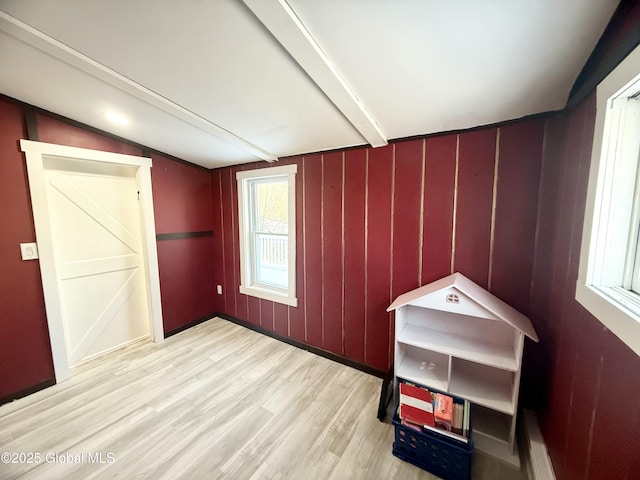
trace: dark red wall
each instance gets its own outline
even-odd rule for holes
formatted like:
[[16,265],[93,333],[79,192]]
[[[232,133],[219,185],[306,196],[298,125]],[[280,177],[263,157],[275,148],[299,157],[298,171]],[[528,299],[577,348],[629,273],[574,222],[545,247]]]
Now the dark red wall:
[[640,436],[640,358],[610,332],[575,300],[575,286],[578,270],[582,230],[595,118],[595,94],[571,112],[547,120],[540,195],[538,238],[536,248],[530,313],[541,342],[528,350],[523,389],[528,400],[537,407],[543,432],[558,480],[581,479],[640,479],[640,456],[637,452]]
[[[3,233],[0,237],[0,368],[0,399],[9,399],[44,382],[50,382],[54,377],[39,267],[38,261],[21,261],[19,243],[35,241],[35,236],[24,156],[20,150],[18,140],[28,137],[25,126],[25,107],[0,98],[0,216]],[[214,311],[212,236],[172,240],[158,240],[158,249],[162,302],[165,332],[171,332],[209,315]],[[157,233],[210,232],[212,211],[210,173],[206,170],[158,155],[153,155],[152,182]],[[142,155],[140,147],[38,113],[35,118],[37,136],[40,141],[125,154]]]
[[20,107],[0,99],[0,223],[2,230],[0,237],[0,399],[4,399],[15,393],[29,389],[54,377],[39,265],[39,261],[21,261],[19,243],[35,242],[35,235],[25,162],[18,141],[26,136],[23,126],[23,113]]
[[[157,243],[163,314],[165,333],[170,333],[204,317],[209,316],[214,312],[213,261],[213,236],[165,239],[161,236]],[[212,232],[212,196],[210,171],[175,161],[160,155],[153,155],[152,182],[156,229],[157,234],[193,233]]]
[[216,264],[224,266],[215,273],[216,283],[223,286],[223,296],[216,296],[216,310],[385,372],[390,366],[393,341],[392,316],[385,311],[395,296],[458,270],[528,314],[540,170],[545,120],[538,119],[502,127],[400,142],[376,149],[364,148],[293,158],[278,163],[297,163],[297,277],[298,307],[288,307],[239,294],[239,279],[236,172],[241,169],[269,166],[265,163],[213,170],[214,230],[221,232],[214,238]]

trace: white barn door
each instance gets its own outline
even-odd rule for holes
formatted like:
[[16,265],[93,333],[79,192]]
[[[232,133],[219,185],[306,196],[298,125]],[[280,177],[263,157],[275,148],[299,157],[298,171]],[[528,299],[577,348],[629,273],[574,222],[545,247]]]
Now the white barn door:
[[158,343],[165,337],[163,332],[150,170],[151,159],[23,140],[21,146],[26,155],[28,173],[53,361],[57,382],[68,378],[70,367],[150,335]]
[[48,159],[44,161],[47,195],[58,286],[60,294],[69,366],[73,366],[142,338],[149,336],[150,328],[144,270],[138,194],[134,168],[105,163],[83,162],[76,160]]

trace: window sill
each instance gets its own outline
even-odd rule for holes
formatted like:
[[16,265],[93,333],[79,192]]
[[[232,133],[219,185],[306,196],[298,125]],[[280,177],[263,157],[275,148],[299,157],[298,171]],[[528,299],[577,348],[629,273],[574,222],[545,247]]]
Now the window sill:
[[618,337],[638,355],[640,355],[640,305],[637,300],[627,293],[620,292],[617,288],[587,286],[579,280],[576,286],[576,299],[583,306],[607,328]]
[[297,298],[286,294],[272,291],[252,286],[245,286],[241,285],[239,288],[240,293],[250,296],[272,301],[278,303],[287,305],[293,307],[297,307],[298,305]]

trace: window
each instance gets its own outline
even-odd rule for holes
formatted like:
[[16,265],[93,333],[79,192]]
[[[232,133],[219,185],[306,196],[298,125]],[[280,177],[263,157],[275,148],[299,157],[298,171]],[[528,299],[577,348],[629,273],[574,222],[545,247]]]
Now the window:
[[295,287],[295,187],[296,164],[263,169],[239,172],[236,176],[238,185],[238,202],[240,238],[241,293],[297,307]]
[[577,300],[640,356],[640,161],[640,68],[640,47],[633,52],[597,87],[597,111],[579,271],[576,293]]

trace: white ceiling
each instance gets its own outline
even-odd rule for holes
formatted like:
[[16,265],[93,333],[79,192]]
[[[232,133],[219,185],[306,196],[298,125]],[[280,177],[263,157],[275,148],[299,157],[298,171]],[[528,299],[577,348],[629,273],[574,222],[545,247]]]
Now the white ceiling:
[[[472,127],[563,108],[572,85],[615,10],[619,0],[395,0],[0,0],[0,93],[209,168],[364,144],[383,145],[390,139]],[[105,112],[116,112],[130,119],[127,125],[114,124],[104,117]]]

